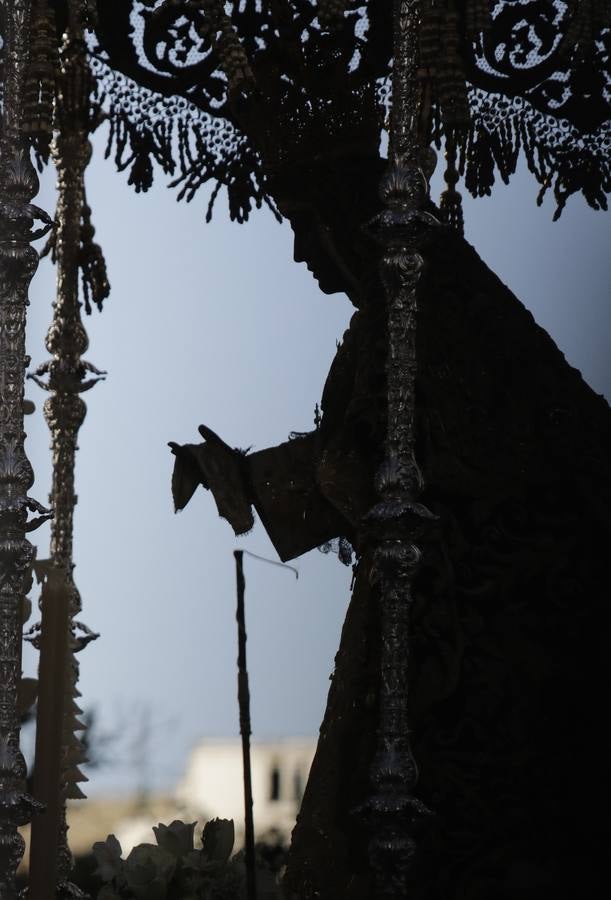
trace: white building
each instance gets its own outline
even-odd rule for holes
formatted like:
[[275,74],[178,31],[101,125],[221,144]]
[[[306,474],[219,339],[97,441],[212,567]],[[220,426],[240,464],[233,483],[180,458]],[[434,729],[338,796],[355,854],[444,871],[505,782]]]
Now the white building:
[[[311,738],[286,738],[275,742],[253,741],[251,745],[251,762],[255,837],[261,839],[276,833],[284,840],[288,840],[296,819],[316,747],[316,741]],[[217,817],[234,819],[237,842],[241,842],[243,834],[244,810],[242,748],[240,739],[204,739],[191,752],[185,774],[177,786],[176,797],[178,805],[187,809],[201,822]]]

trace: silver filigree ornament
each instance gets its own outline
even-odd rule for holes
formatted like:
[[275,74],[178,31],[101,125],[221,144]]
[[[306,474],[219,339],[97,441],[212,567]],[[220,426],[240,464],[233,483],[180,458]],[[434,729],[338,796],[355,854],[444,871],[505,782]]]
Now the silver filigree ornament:
[[[56,759],[59,784],[35,773],[35,785],[50,807],[45,821],[32,824],[32,863],[37,884],[56,891],[58,897],[75,897],[79,891],[69,880],[72,865],[66,817],[66,800],[85,797],[78,784],[87,780],[80,769],[87,757],[78,733],[85,727],[78,717],[82,711],[77,704],[79,668],[75,655],[98,636],[76,619],[83,605],[73,577],[73,524],[75,504],[75,460],[79,432],[86,415],[86,405],[80,395],[93,387],[106,374],[82,358],[90,343],[80,315],[79,278],[86,214],[84,178],[91,155],[89,136],[91,126],[90,101],[92,82],[84,36],[84,11],[81,0],[69,0],[67,25],[60,50],[56,98],[57,131],[51,150],[58,177],[58,196],[53,254],[57,265],[57,289],[52,322],[47,333],[46,347],[52,357],[28,377],[49,393],[42,409],[51,434],[53,469],[51,495],[55,516],[52,526],[49,567],[63,573],[62,601],[66,606],[63,658],[55,662],[56,694],[45,704],[39,703],[37,728],[50,739],[47,747],[40,743],[40,752]],[[40,670],[52,667],[53,649],[44,629],[51,626],[51,611],[44,608],[45,591],[41,595],[42,631],[35,637],[40,647]],[[49,725],[60,709],[64,722],[60,736]],[[50,858],[48,847],[57,847],[57,858]]]
[[408,703],[410,609],[414,598],[414,580],[423,554],[418,544],[436,517],[417,499],[423,488],[423,478],[415,458],[415,412],[417,288],[424,261],[418,248],[423,233],[440,224],[425,208],[429,188],[421,164],[430,165],[425,150],[418,145],[419,94],[416,80],[419,18],[419,4],[413,0],[394,0],[393,108],[391,114],[389,166],[379,189],[384,208],[366,227],[381,247],[379,271],[387,308],[387,422],[385,458],[374,480],[379,499],[364,519],[363,528],[370,551],[369,580],[380,608],[381,642],[378,742],[370,772],[371,794],[360,810],[370,829],[369,857],[373,875],[374,896],[380,900],[402,900],[406,896],[407,876],[417,848],[416,835],[430,811],[414,794],[418,772],[411,752]]
[[[29,49],[30,3],[26,0],[16,0],[5,6],[4,80],[2,134],[0,142],[0,740],[0,896],[5,900],[17,898],[16,871],[24,851],[24,841],[18,831],[40,806],[25,790],[26,767],[19,746],[18,690],[21,676],[21,649],[23,612],[30,583],[34,550],[25,534],[45,521],[51,514],[27,494],[33,482],[33,472],[24,450],[24,372],[29,361],[25,352],[25,330],[29,283],[37,268],[38,255],[31,243],[48,232],[52,225],[50,217],[31,202],[38,190],[38,181],[22,131],[23,90]],[[29,520],[29,512],[39,513],[33,520]]]

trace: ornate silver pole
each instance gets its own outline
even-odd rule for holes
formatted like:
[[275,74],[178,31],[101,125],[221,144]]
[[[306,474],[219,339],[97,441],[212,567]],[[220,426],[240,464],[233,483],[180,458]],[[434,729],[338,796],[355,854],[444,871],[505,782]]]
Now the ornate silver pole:
[[[25,331],[29,284],[38,266],[38,255],[31,242],[46,233],[52,224],[44,212],[30,203],[38,190],[38,178],[30,160],[29,148],[23,137],[22,122],[25,76],[29,53],[31,8],[29,0],[12,0],[4,6],[5,33],[2,132],[0,143],[0,897],[4,900],[16,899],[15,873],[24,849],[24,842],[17,829],[29,821],[37,805],[25,790],[26,767],[19,746],[19,724],[17,694],[21,671],[23,605],[30,582],[34,550],[25,535],[48,517],[48,512],[26,494],[35,479],[24,449],[24,372],[29,361],[25,353]],[[39,517],[28,523],[28,511],[41,512]],[[44,222],[43,228],[32,229],[36,220]]]
[[424,485],[415,459],[416,291],[423,260],[418,251],[418,238],[423,228],[438,223],[423,210],[428,185],[420,167],[421,153],[418,140],[419,90],[416,79],[419,17],[419,0],[394,0],[394,34],[393,93],[388,169],[380,186],[385,208],[373,223],[382,248],[380,271],[387,304],[387,426],[385,459],[376,477],[376,487],[380,500],[365,518],[373,553],[370,578],[381,607],[381,656],[378,745],[371,769],[372,794],[366,806],[371,832],[369,851],[375,878],[375,897],[397,899],[406,897],[406,874],[415,849],[414,826],[428,811],[413,793],[417,778],[417,769],[410,750],[408,712],[408,679],[409,621],[414,577],[422,553],[415,542],[432,514],[416,500]]
[[[43,407],[52,438],[53,472],[51,496],[55,512],[51,536],[50,560],[53,567],[64,573],[63,598],[56,589],[41,593],[40,673],[53,671],[54,692],[41,695],[38,711],[38,733],[33,793],[47,804],[48,814],[32,827],[31,886],[32,900],[46,900],[56,888],[59,896],[74,896],[76,889],[69,882],[72,861],[67,838],[66,800],[84,797],[78,783],[86,780],[78,768],[87,758],[76,733],[84,728],[78,719],[78,663],[74,654],[96,636],[75,619],[81,609],[80,597],[73,579],[73,520],[76,501],[74,472],[78,433],[87,412],[80,394],[94,386],[103,374],[81,358],[88,348],[88,338],[81,319],[78,282],[83,252],[83,218],[89,219],[84,197],[84,174],[92,152],[89,138],[91,77],[88,65],[80,0],[68,2],[68,24],[61,49],[56,98],[56,136],[51,150],[58,174],[58,197],[54,254],[57,265],[57,292],[52,323],[45,344],[53,358],[39,367],[33,379],[50,394]],[[95,298],[99,304],[109,289],[104,277]],[[62,716],[62,729],[56,727],[57,717]],[[46,383],[39,377],[47,374]]]

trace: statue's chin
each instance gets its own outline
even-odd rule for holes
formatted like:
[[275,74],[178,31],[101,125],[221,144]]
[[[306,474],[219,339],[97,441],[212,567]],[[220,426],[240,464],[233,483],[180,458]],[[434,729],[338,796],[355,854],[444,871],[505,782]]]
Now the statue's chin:
[[331,273],[322,272],[318,269],[312,266],[309,261],[303,260],[308,270],[313,276],[322,292],[328,295],[339,293],[345,293],[345,285],[341,284]]
[[340,293],[345,293],[345,290],[343,286],[342,287],[328,283],[323,282],[317,279],[320,289],[324,294],[328,295],[332,295]]

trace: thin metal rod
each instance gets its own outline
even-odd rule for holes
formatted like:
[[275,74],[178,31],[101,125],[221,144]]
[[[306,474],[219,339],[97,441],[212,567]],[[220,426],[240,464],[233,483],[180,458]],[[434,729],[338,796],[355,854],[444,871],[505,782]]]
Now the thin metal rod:
[[246,634],[244,597],[245,593],[245,580],[243,566],[243,550],[234,550],[236,569],[237,593],[237,609],[236,616],[238,627],[238,697],[240,730],[242,741],[245,816],[245,850],[247,889],[247,900],[256,900],[257,894],[256,882],[255,853],[250,743],[251,728],[250,709],[250,696],[246,652]]

